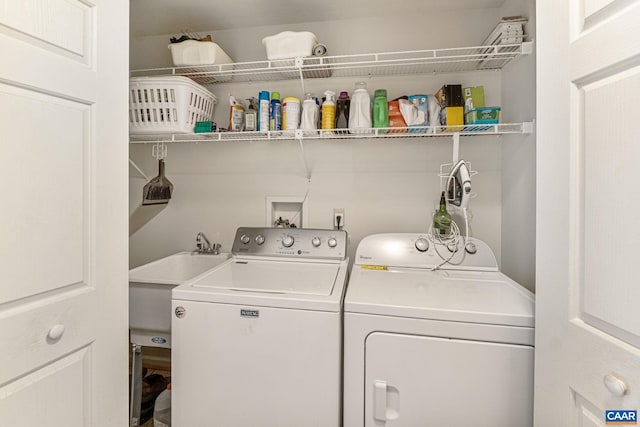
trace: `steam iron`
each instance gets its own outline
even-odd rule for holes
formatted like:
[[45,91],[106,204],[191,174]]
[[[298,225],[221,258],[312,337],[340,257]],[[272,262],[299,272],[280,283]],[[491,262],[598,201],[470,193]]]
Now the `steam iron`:
[[447,179],[446,189],[447,191],[447,198],[450,203],[464,210],[468,207],[469,200],[471,196],[471,184],[469,168],[464,160],[459,160],[452,168]]

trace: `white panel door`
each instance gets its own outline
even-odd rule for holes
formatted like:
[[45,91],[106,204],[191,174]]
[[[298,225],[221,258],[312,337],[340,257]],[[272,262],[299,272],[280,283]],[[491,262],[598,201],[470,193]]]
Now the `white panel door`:
[[537,2],[538,41],[537,104],[538,129],[537,292],[535,424],[540,427],[552,425],[581,426],[605,425],[605,410],[638,410],[640,406],[640,312],[637,307],[640,296],[637,268],[640,231],[636,223],[640,206],[636,163],[640,157],[640,143],[635,125],[637,102],[640,97],[640,0],[599,0],[563,1],[545,0]]
[[533,416],[533,347],[527,346],[377,332],[369,335],[366,340],[365,375],[365,427],[383,426],[390,427],[468,427],[531,427]]
[[128,417],[127,337],[127,164],[128,0],[0,0],[0,150],[0,181],[2,185],[0,221],[0,426],[27,427],[126,426]]

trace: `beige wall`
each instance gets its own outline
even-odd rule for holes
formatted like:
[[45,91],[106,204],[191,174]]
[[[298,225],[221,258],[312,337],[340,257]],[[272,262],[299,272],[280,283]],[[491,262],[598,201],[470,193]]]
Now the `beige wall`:
[[[437,177],[440,163],[451,162],[451,144],[448,138],[402,140],[304,141],[304,154],[312,174],[310,183],[306,180],[300,145],[294,141],[270,142],[231,142],[212,144],[171,144],[166,162],[168,176],[175,185],[174,198],[163,211],[130,238],[130,264],[134,266],[171,253],[192,248],[196,232],[203,231],[213,240],[221,242],[224,250],[229,250],[237,226],[265,226],[265,197],[270,196],[308,196],[309,226],[323,228],[331,227],[333,208],[345,208],[346,228],[351,234],[351,256],[362,236],[380,232],[422,232],[426,230],[439,197],[440,181]],[[265,27],[212,32],[214,38],[235,61],[261,60],[266,58],[260,39],[286,29],[313,31],[321,42],[327,44],[330,54],[340,54],[479,45],[493,28],[501,15],[498,9],[489,9],[415,17],[408,15],[405,20],[365,19],[346,22],[305,24],[285,27]],[[504,137],[462,138],[460,155],[480,173],[473,178],[473,191],[479,195],[471,201],[473,235],[487,242],[495,252],[498,259],[503,259],[503,197]],[[365,79],[371,94],[376,88],[386,88],[390,99],[403,95],[434,92],[443,84],[484,85],[488,105],[501,105],[503,98],[502,72],[489,71],[457,74],[379,78]],[[224,126],[228,120],[228,93],[243,98],[256,95],[259,90],[280,91],[282,95],[302,96],[302,88],[298,81],[245,84],[222,84],[208,87],[218,98],[214,120]],[[171,65],[166,43],[169,36],[136,38],[132,40],[132,69]],[[319,95],[326,89],[352,91],[355,82],[363,78],[305,80],[305,90]],[[156,173],[155,161],[151,156],[151,145],[131,144],[131,157],[149,176]],[[131,210],[139,205],[145,181],[131,168]],[[515,102],[512,108],[522,108]]]

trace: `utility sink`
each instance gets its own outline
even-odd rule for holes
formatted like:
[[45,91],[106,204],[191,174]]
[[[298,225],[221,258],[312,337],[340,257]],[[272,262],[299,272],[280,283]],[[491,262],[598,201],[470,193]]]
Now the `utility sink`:
[[229,258],[230,253],[210,254],[202,254],[190,252],[180,252],[135,268],[129,271],[129,324],[132,342],[138,345],[171,348],[171,292],[173,288],[215,267]]

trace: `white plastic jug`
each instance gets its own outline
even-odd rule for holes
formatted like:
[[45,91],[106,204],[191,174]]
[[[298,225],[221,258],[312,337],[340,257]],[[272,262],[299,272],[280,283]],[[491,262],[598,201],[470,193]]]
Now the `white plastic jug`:
[[159,394],[155,401],[153,419],[154,423],[154,427],[171,427],[171,384],[169,384],[166,389]]
[[366,82],[357,82],[351,100],[348,126],[352,134],[353,133],[363,133],[372,127],[371,110],[371,99],[366,87]]

